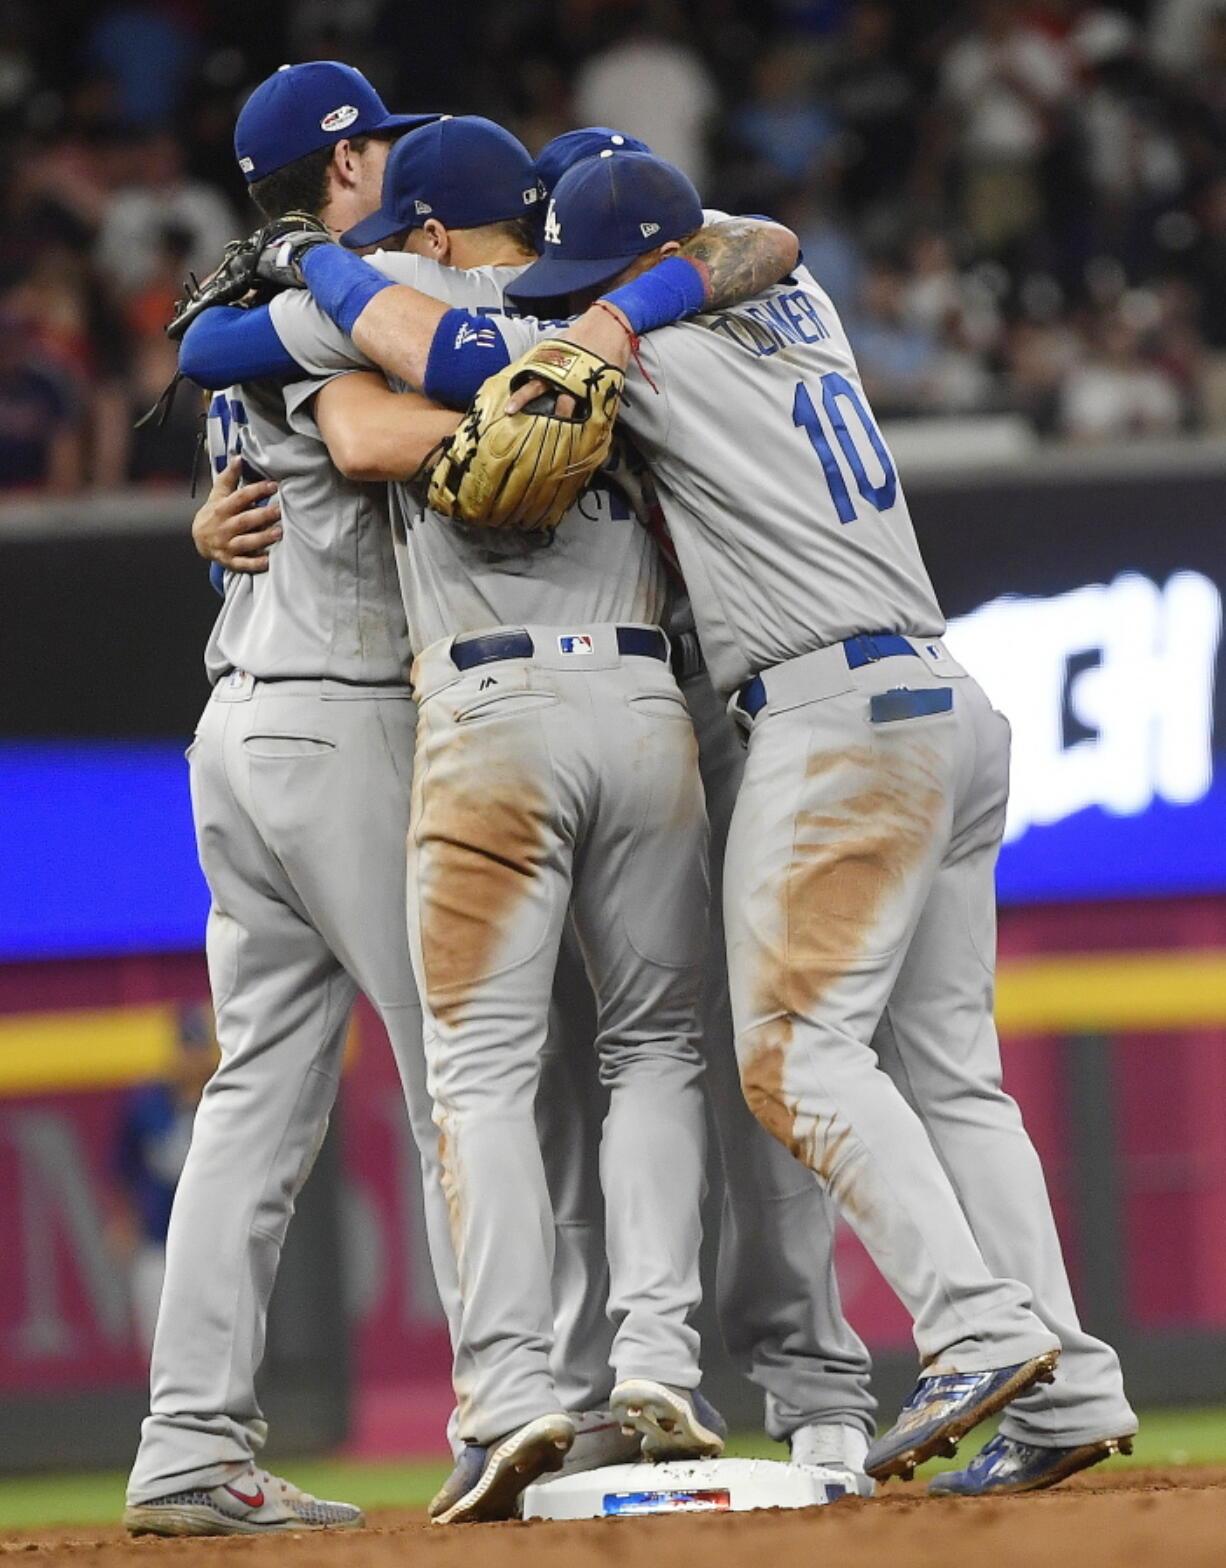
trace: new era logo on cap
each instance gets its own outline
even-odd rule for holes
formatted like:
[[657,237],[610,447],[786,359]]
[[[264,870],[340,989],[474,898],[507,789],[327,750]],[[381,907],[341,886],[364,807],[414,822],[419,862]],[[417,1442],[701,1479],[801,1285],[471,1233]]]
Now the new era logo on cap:
[[355,105],[342,105],[324,116],[320,121],[320,129],[327,132],[333,132],[345,129],[352,125],[358,118],[359,110]]
[[577,634],[573,635],[560,635],[558,639],[559,651],[565,655],[590,655],[594,653],[594,646],[592,637],[587,634]]
[[703,210],[698,193],[683,172],[648,153],[618,150],[610,157],[592,156],[574,163],[558,180],[544,224],[545,254],[508,287],[507,295],[516,305],[522,300],[553,300],[606,284],[635,260],[667,241],[680,241],[702,226]]
[[380,208],[342,235],[342,244],[355,249],[379,243],[397,232],[420,227],[429,219],[449,228],[468,229],[519,218],[534,207],[538,197],[531,154],[514,136],[496,123],[480,116],[441,117],[433,124],[398,141],[390,152],[383,177]]

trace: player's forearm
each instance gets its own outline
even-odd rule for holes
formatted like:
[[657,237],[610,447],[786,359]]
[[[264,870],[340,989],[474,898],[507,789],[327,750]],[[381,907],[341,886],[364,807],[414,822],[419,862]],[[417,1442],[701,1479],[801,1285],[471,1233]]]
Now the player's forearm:
[[394,393],[375,376],[355,375],[337,379],[321,389],[315,401],[315,418],[335,465],[349,479],[364,482],[406,480],[413,477],[438,444],[457,428],[459,416],[414,393]]
[[357,320],[351,335],[356,346],[386,372],[416,387],[423,386],[432,342],[440,321],[448,312],[448,306],[405,285],[395,285],[374,296]]
[[[445,410],[436,410],[417,418],[409,429],[394,421],[381,422],[360,432],[349,446],[343,449],[344,462],[336,465],[352,480],[365,482],[382,481],[404,481],[412,478],[444,439],[454,432],[459,422],[459,416]],[[330,442],[329,451],[337,461]]]
[[726,309],[751,297],[788,276],[799,262],[800,250],[797,236],[784,226],[762,219],[734,217],[706,225],[682,247],[680,254],[698,268],[706,283],[706,306],[711,309]]
[[320,245],[305,253],[300,264],[301,274],[315,301],[368,358],[390,374],[419,388],[423,383],[430,347],[437,325],[448,309],[447,305],[405,285],[395,284],[360,258],[336,245]]
[[729,308],[786,277],[798,262],[799,244],[791,231],[767,220],[734,218],[707,225],[679,252],[605,293],[603,303],[616,307],[635,334],[645,334],[703,311]]

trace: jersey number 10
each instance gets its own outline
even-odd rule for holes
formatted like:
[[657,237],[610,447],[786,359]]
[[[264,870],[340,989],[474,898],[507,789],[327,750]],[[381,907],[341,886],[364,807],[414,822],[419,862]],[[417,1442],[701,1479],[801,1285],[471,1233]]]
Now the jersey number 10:
[[[860,496],[880,513],[894,506],[897,493],[897,475],[882,437],[856,388],[841,373],[829,372],[821,378],[821,403],[824,414],[853,477]],[[857,512],[826,427],[805,383],[800,381],[796,386],[793,409],[793,423],[805,431],[822,464],[832,499],[841,522],[845,524],[855,520]],[[844,402],[853,414],[883,472],[883,480],[878,484],[871,483],[864,459],[845,417]]]

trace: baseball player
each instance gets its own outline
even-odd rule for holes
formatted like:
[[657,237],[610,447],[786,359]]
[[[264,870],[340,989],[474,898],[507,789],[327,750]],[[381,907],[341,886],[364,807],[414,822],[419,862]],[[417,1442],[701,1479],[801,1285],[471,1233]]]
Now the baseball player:
[[[768,1435],[789,1445],[793,1461],[846,1471],[855,1490],[872,1494],[862,1468],[875,1407],[870,1395],[868,1352],[843,1317],[833,1267],[833,1218],[823,1190],[755,1120],[741,1092],[734,1055],[720,902],[711,909],[710,948],[703,983],[701,1021],[707,1060],[706,1085],[724,1179],[716,1284],[716,1305],[722,1337],[733,1362],[765,1392]],[[699,741],[699,761],[711,830],[710,876],[714,889],[722,884],[724,844],[744,765],[744,749],[706,672],[687,599],[677,596],[668,628],[674,649],[674,666]],[[536,172],[547,197],[574,164],[617,151],[651,151],[641,141],[608,127],[589,127],[560,134],[537,155]],[[633,483],[623,461],[619,473],[623,488]]]
[[[409,934],[426,1017],[425,1043],[462,1293],[453,1372],[465,1451],[430,1510],[441,1523],[507,1516],[525,1483],[559,1464],[574,1435],[551,1372],[553,1219],[533,1111],[562,927],[570,908],[598,1005],[597,1049],[610,1097],[601,1150],[617,1384],[612,1408],[669,1453],[719,1453],[723,1435],[692,1394],[700,1375],[694,1329],[705,1128],[695,1006],[705,942],[707,830],[693,737],[659,627],[667,587],[655,544],[608,488],[595,488],[551,536],[489,540],[424,513],[403,484],[391,492],[420,720],[409,841]],[[513,138],[486,120],[444,120],[401,141],[387,169],[383,209],[345,236],[356,245],[424,229],[418,244],[455,252],[523,262],[515,232],[498,234],[537,194],[530,156]],[[378,376],[304,382],[286,393],[291,416],[309,406],[339,465],[370,474],[384,462],[379,418],[415,408]],[[421,461],[411,442],[392,440],[387,475],[404,479]],[[654,1151],[669,1149],[670,1203],[660,1206]],[[506,275],[489,278],[486,298],[498,305]],[[295,359],[311,368],[310,344],[289,341]],[[458,275],[460,298],[479,280]]]
[[[253,385],[231,388],[211,401],[208,438],[216,470],[238,453],[249,480],[279,484],[284,533],[263,574],[232,572],[206,658],[214,689],[190,750],[192,794],[200,856],[213,895],[206,943],[222,1061],[203,1097],[170,1222],[165,1283],[152,1356],[150,1409],[129,1483],[124,1523],[133,1534],[248,1534],[362,1524],[357,1507],[315,1500],[258,1466],[266,1429],[253,1387],[280,1250],[296,1197],[323,1137],[337,1087],[349,1012],[358,987],[368,993],[389,1031],[422,1154],[428,1228],[444,1301],[455,1311],[454,1271],[421,1052],[419,1011],[403,929],[404,839],[415,712],[407,687],[408,648],[381,492],[346,482],[288,427],[280,395]],[[256,89],[235,127],[238,161],[266,212],[312,207],[341,230],[376,207],[388,141],[427,117],[391,116],[362,74],[331,61],[281,71]]]
[[[831,1263],[830,1222],[819,1190],[753,1122],[737,1089],[730,1050],[717,1057],[713,1098],[729,1171],[729,1243],[721,1260],[720,1279],[726,1335],[736,1359],[750,1365],[768,1393],[768,1421],[775,1436],[792,1438],[793,1457],[802,1462],[836,1464],[856,1477],[867,1443],[864,1431],[870,1418],[866,1352],[840,1317]],[[358,392],[362,377],[352,376],[336,388],[353,399],[348,429],[332,423],[326,405],[321,418],[339,457],[365,474],[398,460],[401,473],[411,473],[430,441],[414,445],[411,433],[397,431],[380,416],[377,385]],[[721,828],[726,824],[741,754],[709,687],[696,666],[689,671],[690,704],[701,713],[709,789],[716,784]],[[318,356],[328,339],[295,337],[294,315],[305,302],[285,296],[273,307],[272,320],[300,360]],[[445,156],[448,145],[459,147],[460,121],[402,144],[389,168],[388,183],[397,184],[398,162],[435,138]],[[562,137],[550,152],[580,157],[618,134],[593,131]],[[436,256],[448,243],[448,231],[433,217],[410,238],[418,250]],[[725,988],[716,984],[707,997],[715,1038],[727,1033]],[[192,329],[184,346],[193,374],[207,377],[211,370],[197,358],[202,322]],[[419,183],[402,189],[408,222],[418,201],[429,211],[431,193]],[[385,272],[423,282],[420,265],[406,271],[384,255],[375,262]],[[560,1313],[560,1321],[591,1325],[578,1299],[573,1310]],[[364,226],[348,242],[386,237],[387,222],[381,235]],[[234,325],[250,334],[253,325],[245,318]],[[414,589],[411,573],[405,583],[411,599]],[[325,358],[318,368],[345,362]],[[424,149],[418,161],[430,166]],[[475,271],[467,288],[480,281]],[[458,284],[448,285],[454,300]]]
[[[999,1050],[991,1015],[994,920],[993,869],[1007,798],[1007,725],[938,641],[944,625],[919,555],[894,464],[868,409],[837,313],[802,268],[756,300],[654,333],[633,370],[621,419],[648,458],[683,568],[712,677],[748,738],[748,761],[729,837],[724,904],[742,1086],[759,1119],[822,1179],[911,1313],[925,1371],[896,1425],[869,1450],[867,1472],[884,1479],[952,1447],[985,1414],[1008,1406],[1000,1437],[943,1489],[983,1492],[1044,1487],[1127,1446],[1135,1427],[1113,1351],[1079,1327],[1037,1158],[1000,1079]],[[567,335],[624,364],[631,333],[676,319],[701,292],[672,250],[700,221],[697,198],[679,171],[639,153],[582,163],[559,183],[547,221],[547,254],[514,289],[520,302],[617,286]],[[493,320],[502,347],[466,335],[454,316],[423,343],[424,307],[388,289],[370,298],[351,328],[364,349],[380,338],[390,367],[456,399],[545,329],[506,317]],[[1064,1348],[1052,1389],[1038,1388]],[[399,332],[402,315],[416,315],[416,331]]]

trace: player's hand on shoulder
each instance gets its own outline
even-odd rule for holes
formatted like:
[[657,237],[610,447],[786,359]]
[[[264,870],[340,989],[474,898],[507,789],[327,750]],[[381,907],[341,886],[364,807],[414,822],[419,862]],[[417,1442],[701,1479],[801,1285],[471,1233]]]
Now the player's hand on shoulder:
[[267,570],[269,562],[268,551],[282,536],[279,501],[276,496],[277,485],[270,480],[241,485],[241,459],[235,456],[217,477],[208,496],[195,515],[192,525],[192,538],[199,555],[232,571],[258,573]]

